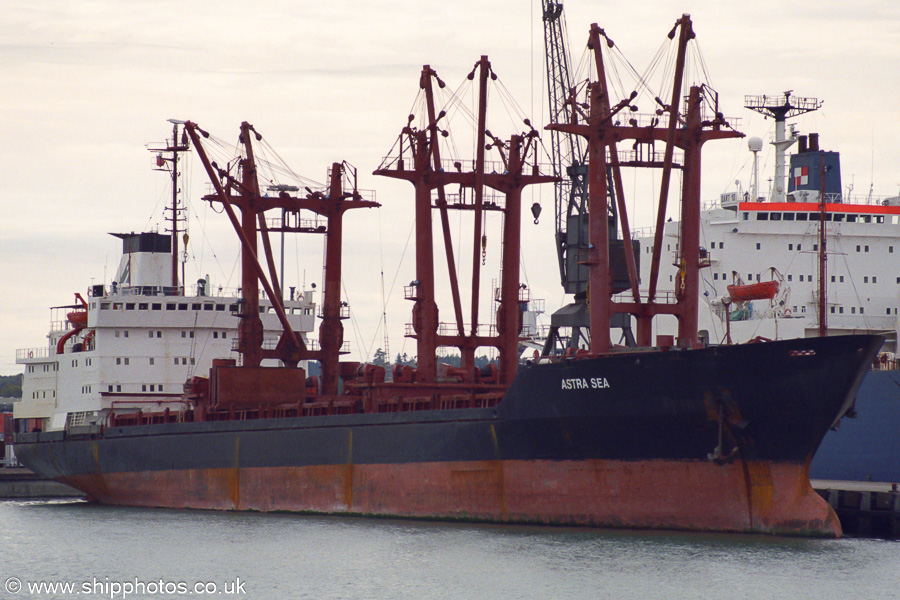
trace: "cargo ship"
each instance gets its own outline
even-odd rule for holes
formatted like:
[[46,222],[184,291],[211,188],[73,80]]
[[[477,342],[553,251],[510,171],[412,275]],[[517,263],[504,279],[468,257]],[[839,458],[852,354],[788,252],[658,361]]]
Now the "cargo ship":
[[[96,413],[92,421],[59,429],[16,433],[18,459],[37,473],[77,487],[99,502],[136,506],[329,513],[482,521],[840,536],[840,525],[832,509],[811,489],[808,464],[827,430],[851,407],[858,386],[885,338],[877,335],[845,335],[712,347],[698,339],[700,148],[706,141],[741,136],[718,111],[704,113],[717,99],[709,86],[692,85],[684,101],[681,88],[687,44],[695,37],[689,15],[682,16],[669,36],[678,47],[670,100],[651,119],[640,119],[628,98],[613,106],[604,76],[604,48],[612,45],[600,28],[592,25],[589,42],[598,75],[568,118],[547,127],[585,137],[590,151],[587,205],[589,243],[576,261],[586,269],[590,344],[558,354],[543,352],[520,364],[521,312],[520,251],[523,188],[556,180],[537,160],[538,134],[525,118],[525,131],[500,140],[486,126],[488,86],[498,78],[486,56],[479,59],[467,79],[478,89],[451,98],[477,97],[473,161],[443,156],[441,140],[451,136],[447,115],[455,106],[438,106],[434,92],[445,85],[429,65],[418,80],[422,101],[375,174],[411,182],[414,188],[416,276],[404,292],[413,305],[408,334],[417,345],[417,366],[395,365],[390,374],[381,366],[342,360],[344,310],[340,297],[344,213],[377,206],[373,195],[358,190],[355,170],[346,163],[333,163],[325,189],[281,189],[275,196],[261,193],[261,170],[255,147],[263,138],[248,122],[241,125],[238,157],[212,157],[211,149],[227,147],[190,120],[181,124],[216,190],[203,199],[222,206],[242,244],[241,300],[236,308],[239,358],[214,360],[208,376],[195,375],[187,383],[182,406],[172,411],[124,403]],[[674,171],[681,170],[681,277],[674,294],[657,293],[659,252],[653,252],[648,292],[641,291],[621,185],[622,167],[663,169],[660,198],[666,199]],[[324,282],[317,344],[294,331],[285,311],[265,213],[276,209],[295,217],[292,232],[325,235]],[[502,270],[492,326],[480,323],[478,311],[485,214],[492,210],[502,217]],[[472,222],[471,312],[464,314],[448,214],[464,210]],[[432,217],[440,222],[455,321],[445,325],[438,320]],[[283,330],[275,345],[264,345],[259,296],[267,296]],[[621,348],[611,342],[610,324],[623,315],[637,320],[636,345]],[[678,335],[652,337],[652,321],[660,314],[678,319]],[[455,347],[462,357],[460,368],[440,364],[435,351]],[[483,346],[496,349],[497,362],[477,368],[474,352]],[[617,296],[612,264],[624,265],[627,295]],[[610,202],[618,206],[616,222],[624,243],[610,239]],[[302,225],[304,210],[326,221],[312,230]],[[624,140],[633,141],[631,156],[616,149]],[[309,362],[319,363],[320,375],[307,375]],[[659,202],[658,222],[665,221],[665,202]],[[628,107],[630,119],[611,118]]]

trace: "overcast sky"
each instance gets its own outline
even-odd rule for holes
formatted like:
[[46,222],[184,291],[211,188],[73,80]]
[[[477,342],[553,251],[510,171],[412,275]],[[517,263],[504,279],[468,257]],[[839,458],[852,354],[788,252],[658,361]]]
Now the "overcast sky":
[[[221,138],[235,142],[240,121],[249,120],[295,171],[322,182],[331,162],[346,160],[358,168],[361,188],[376,190],[381,209],[346,216],[344,286],[355,317],[346,334],[358,356],[365,357],[384,342],[379,328],[382,269],[387,293],[395,280],[388,311],[390,353],[415,352],[414,343],[401,337],[411,304],[402,299],[402,285],[414,277],[411,248],[403,253],[412,225],[412,187],[370,175],[390,148],[410,112],[422,64],[431,64],[454,90],[483,53],[489,56],[503,84],[541,127],[546,120],[542,25],[539,1],[490,0],[442,2],[423,0],[300,2],[40,1],[5,4],[0,21],[0,99],[5,135],[0,151],[3,217],[0,221],[0,277],[3,281],[0,374],[19,372],[14,350],[45,345],[51,306],[72,302],[74,293],[113,277],[121,246],[108,232],[157,229],[169,187],[165,175],[152,170],[146,144],[161,141],[171,132],[168,118],[191,119]],[[773,124],[742,108],[745,94],[774,94],[788,90],[825,100],[822,110],[796,121],[802,133],[819,132],[824,149],[841,151],[844,188],[852,184],[856,194],[900,195],[900,69],[900,6],[895,1],[843,2],[604,1],[572,0],[565,5],[573,59],[580,60],[592,21],[603,27],[635,68],[642,73],[681,13],[691,13],[700,50],[726,116],[740,118],[743,132],[770,141]],[[224,217],[210,212],[197,200],[207,189],[197,160],[184,190],[192,207],[190,280],[208,273],[215,284],[237,286],[236,243]],[[541,202],[545,212],[538,227],[525,218],[523,262],[529,284],[550,310],[562,303],[552,243],[552,190],[548,187],[526,200]],[[746,139],[707,145],[703,173],[703,198],[712,199],[749,179]],[[319,255],[303,258],[289,270],[287,286],[318,281],[322,261]],[[489,126],[503,139],[523,127],[502,122]],[[493,245],[482,282],[497,277]],[[636,226],[649,211],[640,199],[628,198],[638,214]],[[442,320],[451,320],[449,304],[444,304]]]

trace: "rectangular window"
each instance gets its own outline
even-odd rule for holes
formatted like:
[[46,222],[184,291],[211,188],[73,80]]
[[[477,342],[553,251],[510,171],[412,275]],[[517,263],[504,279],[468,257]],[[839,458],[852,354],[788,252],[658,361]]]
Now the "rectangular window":
[[148,331],[148,336],[149,338],[153,338],[153,331]]
[[864,248],[864,250],[867,254],[869,251],[869,247],[867,244]]
[[792,275],[790,274],[787,275],[787,280],[790,281],[792,281]]
[[872,282],[873,284],[877,283],[877,278],[876,276],[872,276]]
[[836,276],[832,275],[831,277],[831,281],[833,284],[836,280]]
[[121,392],[121,385],[117,384],[116,387],[116,392]]
[[121,357],[117,357],[116,360],[116,364],[119,365],[120,365],[122,361]]
[[218,332],[216,331],[214,331],[213,335],[214,339],[218,339]]
[[141,310],[147,310],[148,308],[148,304],[146,303],[139,303],[138,305],[138,309]]
[[844,281],[844,276],[842,275],[840,276],[839,277],[839,282],[843,283]]
[[162,307],[161,303],[154,303],[151,305],[151,309],[154,310],[161,310],[162,308]]
[[842,306],[840,307],[839,308],[839,314],[843,314],[844,311]]
[[156,332],[156,336],[159,340],[159,338],[162,338],[162,332],[163,331],[159,330]]
[[864,276],[864,283],[868,283],[868,278],[869,280],[868,276]]
[[124,359],[124,363],[125,365],[129,365],[130,361],[129,357],[125,357]]
[[861,251],[861,247],[862,246],[858,245],[856,247],[856,252],[860,252]]
[[783,218],[787,221],[794,221],[795,219],[795,213],[784,213]]
[[759,212],[758,214],[757,212],[756,220],[762,221],[766,221],[769,220],[769,213],[765,212]]
[[802,274],[799,277],[799,279],[802,283],[804,280],[804,276]]
[[125,308],[127,310],[134,310],[135,308],[135,303],[126,303]]
[[797,213],[796,218],[799,221],[807,221],[808,219],[808,214],[806,213]]
[[155,365],[155,359],[154,357],[150,357],[149,360],[149,364],[152,365],[150,366]]
[[759,250],[761,249],[761,243],[756,243],[756,249]]
[[790,252],[791,251],[793,250],[793,244],[788,244],[788,248]]

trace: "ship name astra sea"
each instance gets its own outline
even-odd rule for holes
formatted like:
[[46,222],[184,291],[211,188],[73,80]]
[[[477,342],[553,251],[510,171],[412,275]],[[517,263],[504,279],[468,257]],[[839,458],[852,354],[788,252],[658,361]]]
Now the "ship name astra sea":
[[561,379],[561,390],[567,390],[590,389],[606,389],[611,387],[608,381],[605,377],[597,377],[589,378],[577,377],[575,378],[565,378]]

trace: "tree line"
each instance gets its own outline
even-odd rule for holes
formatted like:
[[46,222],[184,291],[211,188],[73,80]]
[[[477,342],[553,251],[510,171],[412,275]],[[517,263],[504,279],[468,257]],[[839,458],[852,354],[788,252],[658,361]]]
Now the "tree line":
[[22,394],[22,389],[23,373],[10,376],[0,376],[0,398],[21,398]]

